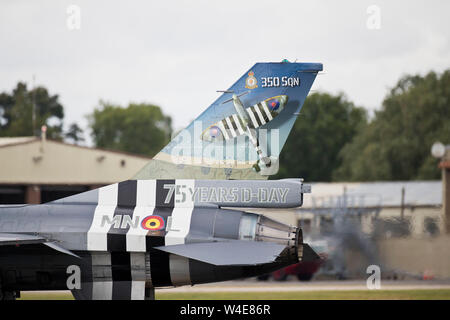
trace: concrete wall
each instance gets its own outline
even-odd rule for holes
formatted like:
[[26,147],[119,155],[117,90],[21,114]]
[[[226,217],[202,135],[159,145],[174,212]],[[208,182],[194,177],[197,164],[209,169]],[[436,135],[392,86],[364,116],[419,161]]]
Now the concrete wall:
[[[412,276],[431,275],[437,278],[450,278],[450,236],[445,234],[445,226],[441,207],[422,207],[420,208],[404,208],[402,221],[401,216],[401,208],[382,208],[376,220],[368,216],[361,218],[361,227],[364,233],[371,234],[378,228],[377,240],[374,242],[380,259],[379,263],[390,271],[396,271],[400,274],[408,274]],[[281,210],[258,209],[252,211],[264,214],[276,220],[296,226],[299,218],[313,218],[313,214],[295,209]],[[369,264],[364,257],[357,252],[342,251],[347,263],[347,271],[352,275],[361,275]]]
[[0,148],[0,184],[33,185],[51,184],[53,185],[64,184],[99,185],[117,182],[129,179],[148,162],[149,158],[142,157],[95,149],[79,147],[47,140],[43,145],[39,139],[32,142],[6,146]]
[[437,278],[450,278],[450,236],[442,235],[441,236],[432,238],[393,238],[380,240],[378,243],[378,251],[382,261],[388,267],[416,274],[429,274],[433,275]]

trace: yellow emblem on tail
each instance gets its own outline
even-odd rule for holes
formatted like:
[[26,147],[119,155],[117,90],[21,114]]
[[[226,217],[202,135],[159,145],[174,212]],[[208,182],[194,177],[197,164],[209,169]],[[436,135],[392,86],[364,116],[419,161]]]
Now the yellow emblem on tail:
[[248,76],[245,82],[246,83],[245,87],[249,89],[252,89],[257,88],[257,80],[254,76],[254,72],[250,71],[248,74]]

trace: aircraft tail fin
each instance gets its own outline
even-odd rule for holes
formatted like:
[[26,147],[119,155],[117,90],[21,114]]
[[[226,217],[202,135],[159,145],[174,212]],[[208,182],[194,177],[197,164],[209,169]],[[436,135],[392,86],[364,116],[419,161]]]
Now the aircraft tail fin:
[[277,172],[278,158],[318,72],[322,70],[322,63],[291,63],[285,61],[278,63],[257,63],[248,70],[228,89],[189,125],[183,130],[146,165],[134,178],[141,179],[173,178],[196,179],[264,179]]

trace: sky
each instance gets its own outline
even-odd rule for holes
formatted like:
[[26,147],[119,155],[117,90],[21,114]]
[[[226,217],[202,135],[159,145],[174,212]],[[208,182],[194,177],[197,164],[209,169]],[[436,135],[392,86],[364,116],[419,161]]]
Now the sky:
[[[146,102],[159,105],[173,120],[174,129],[184,128],[220,95],[215,91],[228,88],[256,62],[278,62],[284,59],[300,62],[322,62],[325,72],[316,78],[313,89],[333,93],[343,92],[349,100],[372,111],[380,108],[384,97],[402,75],[409,74],[424,74],[431,70],[441,72],[450,67],[450,1],[266,1],[91,1],[44,1],[2,0],[0,4],[0,92],[10,92],[20,80],[31,86],[34,74],[36,85],[45,86],[51,94],[58,94],[65,111],[65,127],[74,122],[87,129],[86,115],[92,113],[101,100],[125,106],[131,102]],[[92,144],[86,129],[87,144]]]

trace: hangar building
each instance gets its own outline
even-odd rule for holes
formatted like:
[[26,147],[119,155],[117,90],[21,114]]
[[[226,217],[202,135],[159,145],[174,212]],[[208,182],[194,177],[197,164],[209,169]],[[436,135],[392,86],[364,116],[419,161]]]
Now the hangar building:
[[21,204],[25,203],[34,204],[43,203],[85,191],[104,185],[128,179],[134,176],[151,158],[119,152],[83,147],[38,137],[8,137],[0,139],[0,204]]
[[[338,221],[342,221],[346,225],[350,225],[361,231],[361,236],[371,240],[378,253],[377,264],[383,264],[382,275],[391,274],[393,269],[400,277],[407,275],[414,277],[432,277],[440,279],[450,279],[450,238],[446,225],[446,215],[443,209],[446,198],[442,181],[390,181],[388,182],[341,183],[312,183],[312,193],[304,195],[304,203],[301,208],[281,210],[271,213],[269,209],[258,209],[259,212],[285,223],[302,226],[305,236],[319,232],[322,237],[328,234],[327,230],[332,230]],[[347,271],[350,276],[360,277],[362,270],[364,278],[366,267],[370,264],[365,257],[358,253],[350,252],[345,254]],[[339,247],[340,252],[344,255],[344,248]],[[333,241],[327,245],[333,246]]]

